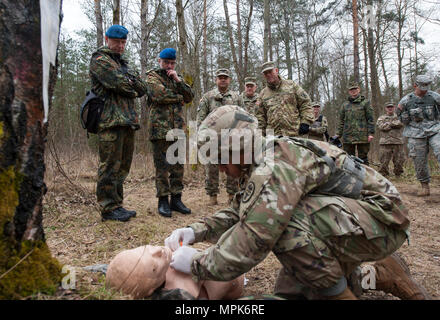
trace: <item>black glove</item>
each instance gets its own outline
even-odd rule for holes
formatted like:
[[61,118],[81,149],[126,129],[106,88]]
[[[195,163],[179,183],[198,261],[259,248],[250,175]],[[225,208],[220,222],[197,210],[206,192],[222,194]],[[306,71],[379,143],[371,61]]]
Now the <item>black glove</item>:
[[329,142],[330,143],[340,148],[342,147],[342,144],[338,136],[334,135],[336,136],[330,137]]
[[300,135],[307,134],[309,131],[309,125],[304,123],[302,123],[300,124],[299,133]]

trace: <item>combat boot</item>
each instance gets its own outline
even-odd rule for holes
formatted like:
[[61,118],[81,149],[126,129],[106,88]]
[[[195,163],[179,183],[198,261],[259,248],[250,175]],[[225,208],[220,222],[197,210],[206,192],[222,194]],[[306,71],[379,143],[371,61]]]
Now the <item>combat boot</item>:
[[171,210],[169,205],[168,196],[161,196],[163,197],[159,197],[158,208],[158,210],[159,214],[165,217],[171,217],[172,215]]
[[348,285],[343,292],[337,295],[334,296],[330,296],[324,297],[328,300],[358,300],[358,299],[349,288]]
[[415,280],[411,277],[409,269],[405,261],[395,253],[387,257],[374,263],[373,265],[376,271],[376,290],[381,290],[387,293],[389,293],[403,300],[431,300],[431,298],[424,287],[416,283]]
[[422,188],[417,194],[418,198],[419,197],[429,196],[430,194],[430,192],[429,183],[421,183],[421,188]]
[[131,218],[131,214],[123,210],[122,211],[122,207],[119,207],[110,212],[106,212],[101,214],[102,221],[111,220],[126,222],[127,221]]
[[170,206],[171,210],[173,210],[179,212],[183,214],[190,214],[191,212],[191,210],[185,206],[183,202],[181,200],[181,194],[177,194],[175,195],[171,195],[171,201]]
[[130,215],[130,217],[136,217],[136,213],[137,215],[136,211],[132,210],[128,210],[122,207],[119,208],[124,211]]
[[218,203],[217,199],[217,195],[212,195],[211,197],[210,195],[209,205],[217,205]]

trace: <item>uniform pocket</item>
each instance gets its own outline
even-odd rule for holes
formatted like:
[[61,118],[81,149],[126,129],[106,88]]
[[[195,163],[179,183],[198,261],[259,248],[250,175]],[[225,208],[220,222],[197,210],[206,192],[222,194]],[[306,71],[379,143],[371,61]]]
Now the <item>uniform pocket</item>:
[[424,109],[424,113],[426,118],[431,121],[435,120],[435,111],[434,106],[425,106]]
[[99,140],[102,142],[112,142],[116,141],[118,134],[113,130],[104,130],[99,133]]

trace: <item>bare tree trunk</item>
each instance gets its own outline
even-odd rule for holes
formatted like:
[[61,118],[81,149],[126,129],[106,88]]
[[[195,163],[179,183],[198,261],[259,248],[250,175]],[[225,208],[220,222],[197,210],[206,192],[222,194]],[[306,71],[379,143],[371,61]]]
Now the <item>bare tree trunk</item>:
[[246,77],[248,73],[248,62],[249,64],[248,58],[249,38],[250,29],[252,24],[253,6],[253,0],[249,0],[249,10],[246,28],[245,38],[244,53],[244,65],[243,69]]
[[269,59],[269,53],[270,47],[269,49],[270,27],[270,1],[268,0],[264,0],[264,12],[263,16],[264,24],[264,37],[263,54],[264,62],[268,61]]
[[207,0],[204,0],[204,5],[203,12],[204,10],[203,35],[203,90],[206,92],[208,89],[208,73],[207,52]]
[[364,63],[364,76],[365,92],[366,96],[369,96],[369,90],[368,71],[368,58],[367,41],[367,37],[365,29],[362,29],[363,37],[363,43]]
[[97,40],[97,46],[98,48],[102,46],[103,46],[104,42],[103,31],[103,21],[101,9],[101,0],[94,0],[95,18],[96,22]]
[[[46,191],[44,180],[45,167],[44,160],[45,138],[47,131],[47,123],[43,124],[45,113],[43,106],[43,73],[41,44],[40,15],[39,1],[29,0],[18,1],[12,0],[3,0],[0,5],[0,29],[9,31],[0,33],[0,128],[0,299],[14,299],[26,297],[39,291],[44,292],[55,291],[61,279],[60,265],[51,255],[46,244],[42,222],[43,197]],[[50,64],[48,96],[50,102],[56,75],[56,68]],[[51,18],[60,18],[61,5],[59,9],[55,8],[56,16]]]
[[[240,69],[240,74],[243,80],[245,76],[246,69],[243,70],[243,48],[241,26],[241,21],[240,4],[240,0],[236,0],[236,4],[237,24],[237,35],[238,55],[238,65]],[[240,82],[240,91],[242,90],[244,86],[244,80],[243,81],[243,82]]]
[[352,6],[353,28],[353,52],[354,70],[353,74],[354,76],[354,80],[355,82],[359,82],[360,78],[359,73],[359,59],[360,61],[359,54],[359,28],[358,13],[358,9],[357,0],[352,0]]
[[227,0],[223,0],[224,9],[226,22],[229,36],[229,41],[231,49],[232,59],[233,57],[234,69],[235,69],[240,87],[241,88],[243,87],[244,79],[243,81],[241,70],[238,61],[236,51],[236,47],[235,47],[233,34],[232,27],[230,21],[228,8],[227,4]]
[[113,0],[113,24],[120,24],[120,0]]

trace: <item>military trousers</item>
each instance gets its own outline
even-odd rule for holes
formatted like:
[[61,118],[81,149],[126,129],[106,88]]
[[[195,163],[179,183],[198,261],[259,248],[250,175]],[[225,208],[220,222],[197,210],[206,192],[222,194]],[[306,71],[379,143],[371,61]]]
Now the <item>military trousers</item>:
[[417,179],[422,183],[430,183],[430,175],[428,163],[428,159],[429,147],[431,147],[434,154],[440,166],[440,133],[437,133],[429,137],[423,138],[408,138],[408,145],[409,155],[413,160],[414,165]]
[[403,145],[399,144],[383,144],[385,145],[380,145],[379,149],[380,153],[380,166],[379,173],[385,176],[389,175],[389,164],[392,159],[394,167],[394,174],[399,177],[403,172],[403,164],[405,160],[403,149]]
[[129,173],[132,161],[134,149],[135,131],[130,127],[121,126],[100,131],[98,134],[99,141],[98,145],[99,153],[99,158],[98,179],[96,192],[97,196],[97,201],[100,207],[102,213],[107,213],[121,206],[123,201],[123,184]]
[[184,166],[178,162],[175,164],[171,164],[167,161],[166,154],[169,147],[176,142],[172,141],[167,141],[163,138],[158,140],[151,140],[153,147],[153,154],[155,169],[155,173],[156,197],[159,197],[178,194],[182,193],[183,189]]
[[407,231],[386,221],[386,215],[398,215],[400,210],[385,197],[376,195],[360,200],[356,200],[343,197],[332,197],[321,195],[309,195],[300,201],[295,209],[287,230],[278,241],[281,245],[274,252],[283,266],[278,275],[273,294],[287,298],[294,299],[298,298],[315,299],[322,295],[325,291],[339,283],[343,277],[348,278],[363,262],[380,260],[396,251],[407,238]]
[[[219,169],[217,164],[206,164],[205,167],[205,188],[206,192],[209,196],[213,196],[219,194]],[[239,186],[239,179],[226,176],[226,190],[228,194],[234,195],[239,189],[238,184]]]
[[[347,153],[351,155],[356,156],[361,159],[364,163],[364,164],[369,165],[368,156],[369,151],[370,147],[370,143],[356,143],[358,144],[343,143],[343,150],[347,152]],[[357,156],[356,153],[356,149],[357,151]]]

